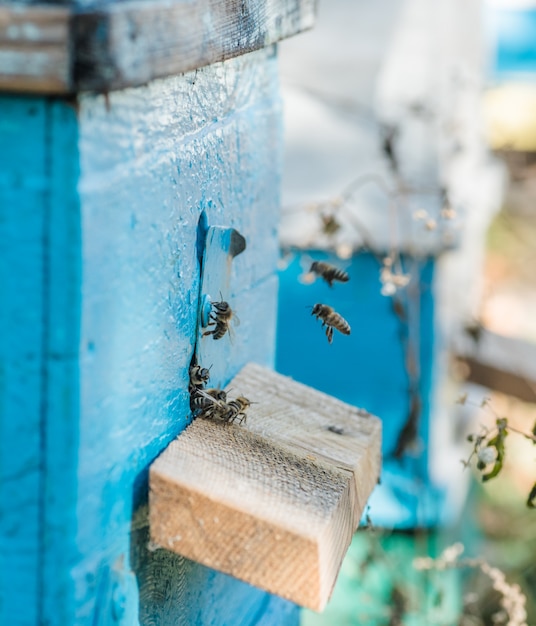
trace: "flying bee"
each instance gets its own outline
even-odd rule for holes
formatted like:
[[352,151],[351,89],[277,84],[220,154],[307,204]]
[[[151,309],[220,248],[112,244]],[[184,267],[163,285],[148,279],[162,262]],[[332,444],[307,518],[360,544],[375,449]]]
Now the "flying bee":
[[231,423],[240,418],[239,424],[241,424],[246,421],[246,409],[252,404],[246,397],[240,396],[226,404],[223,412],[219,416],[223,421]]
[[331,307],[323,304],[317,303],[312,308],[311,314],[317,318],[322,320],[322,327],[326,326],[326,335],[330,344],[332,343],[333,337],[333,330],[334,328],[343,334],[350,335],[351,330],[350,326],[346,320]]
[[314,261],[311,266],[309,271],[314,273],[318,276],[323,278],[327,282],[330,287],[332,287],[334,281],[343,282],[347,282],[349,279],[349,275],[342,270],[328,263],[320,261]]
[[190,366],[189,370],[190,382],[190,387],[197,389],[203,388],[207,383],[210,377],[210,373],[209,369],[202,367],[196,364]]
[[230,324],[233,318],[235,323],[238,323],[238,319],[229,305],[226,301],[221,300],[221,301],[212,303],[212,311],[210,314],[210,321],[206,326],[214,326],[213,330],[206,331],[202,336],[212,335],[214,340],[221,339],[226,333],[231,331]]

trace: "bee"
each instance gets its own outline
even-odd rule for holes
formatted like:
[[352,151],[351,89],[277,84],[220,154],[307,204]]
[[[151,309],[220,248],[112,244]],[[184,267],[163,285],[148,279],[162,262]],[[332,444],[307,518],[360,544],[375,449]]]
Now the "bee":
[[333,330],[334,328],[343,334],[350,335],[351,330],[350,326],[346,320],[331,307],[327,305],[317,303],[313,306],[311,314],[317,318],[322,320],[322,327],[326,326],[326,335],[330,344],[332,343],[333,337]]
[[215,389],[199,390],[192,399],[192,410],[200,411],[200,417],[209,418],[215,418],[227,423],[232,423],[238,419],[241,425],[246,419],[246,410],[252,404],[247,398],[240,396],[233,400],[227,403],[227,393],[219,389]]
[[219,416],[223,421],[231,423],[240,418],[239,424],[241,424],[246,421],[246,409],[252,404],[246,397],[240,396],[226,404],[224,409]]
[[333,281],[346,282],[349,280],[349,275],[342,270],[328,263],[320,261],[316,261],[312,263],[309,271],[314,273],[318,276],[323,278],[331,288],[333,285]]
[[191,409],[194,411],[201,411],[201,416],[210,418],[226,409],[226,404],[227,396],[226,392],[218,388],[204,389],[206,390],[199,389],[192,395],[191,402]]
[[210,373],[209,369],[202,367],[196,364],[190,366],[189,370],[190,382],[190,386],[192,390],[192,388],[199,389],[204,387],[208,381],[210,377]]
[[214,340],[222,339],[226,332],[230,331],[230,321],[234,318],[236,323],[238,321],[234,313],[229,304],[225,301],[221,300],[221,301],[212,303],[212,307],[213,311],[210,314],[210,321],[207,326],[214,326],[214,329],[203,333],[203,336],[212,335]]

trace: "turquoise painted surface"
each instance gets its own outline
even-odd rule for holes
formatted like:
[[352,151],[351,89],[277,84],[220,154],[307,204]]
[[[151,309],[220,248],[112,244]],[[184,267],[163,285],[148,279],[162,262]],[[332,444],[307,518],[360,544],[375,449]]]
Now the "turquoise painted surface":
[[[7,559],[2,552],[0,583],[4,598],[0,615],[20,624],[77,625],[133,624],[207,626],[296,625],[296,606],[148,544],[147,475],[149,464],[189,422],[188,369],[196,341],[201,277],[198,238],[199,219],[204,212],[207,224],[236,228],[246,237],[248,249],[231,263],[232,297],[241,321],[235,343],[209,346],[215,369],[228,380],[249,360],[271,365],[274,360],[275,313],[281,131],[275,51],[265,50],[190,74],[103,96],[85,94],[73,106],[60,100],[2,98],[1,137],[11,142],[6,171],[2,167],[2,230],[10,236],[8,265],[2,267],[2,294],[12,305],[2,326],[2,430],[2,449],[13,448],[1,470],[13,480],[1,484],[2,496],[15,494],[3,523],[12,537]],[[38,119],[32,127],[24,105],[34,101]],[[19,579],[10,575],[14,566],[21,566]],[[20,622],[10,619],[16,606]]]
[[47,206],[45,210],[45,260],[44,277],[46,297],[44,315],[44,346],[46,359],[42,382],[44,397],[42,419],[42,470],[43,474],[42,547],[41,621],[47,624],[67,624],[73,619],[73,578],[71,570],[75,563],[78,551],[75,541],[77,521],[73,504],[80,493],[75,469],[81,452],[78,447],[80,411],[79,386],[79,351],[81,296],[80,288],[81,272],[81,209],[77,189],[79,177],[78,146],[78,126],[75,108],[59,100],[48,100],[49,111],[46,140],[48,153]]
[[[404,270],[412,276],[411,283],[400,294],[400,310],[395,310],[392,297],[381,295],[380,266],[375,256],[362,252],[346,262],[322,252],[290,252],[287,268],[280,272],[280,285],[276,368],[280,372],[367,410],[380,417],[383,423],[383,455],[382,484],[376,488],[370,501],[370,515],[377,526],[412,528],[437,524],[441,518],[442,492],[431,483],[429,471],[428,446],[431,395],[434,376],[435,337],[433,284],[434,276],[434,263],[432,259],[404,259]],[[348,321],[352,329],[350,337],[336,333],[332,344],[328,344],[320,323],[311,316],[309,307],[316,303],[329,304]],[[318,278],[313,284],[305,284],[302,279],[313,260],[326,260],[346,270],[351,278],[349,282],[331,287]],[[420,404],[420,411],[416,410],[412,399]]]
[[[44,362],[44,319],[45,295],[43,279],[44,267],[44,244],[47,167],[47,154],[45,143],[49,107],[41,99],[4,96],[0,97],[0,376],[0,591],[0,623],[19,625],[37,622],[41,582],[38,575],[40,564],[42,537],[40,531],[42,504],[43,475],[41,469],[43,392],[42,381]],[[26,134],[33,140],[25,142],[19,139]]]
[[463,598],[462,577],[459,570],[419,571],[413,566],[414,558],[439,556],[444,539],[433,533],[396,533],[364,530],[355,534],[348,552],[345,558],[331,599],[322,615],[304,609],[300,626],[384,626],[395,624],[402,626],[423,626],[434,625],[453,626],[459,623]]
[[488,31],[492,44],[493,54],[491,72],[493,78],[499,79],[523,77],[535,80],[536,70],[536,8],[516,9],[509,9],[497,7],[487,7],[486,12],[486,19]]

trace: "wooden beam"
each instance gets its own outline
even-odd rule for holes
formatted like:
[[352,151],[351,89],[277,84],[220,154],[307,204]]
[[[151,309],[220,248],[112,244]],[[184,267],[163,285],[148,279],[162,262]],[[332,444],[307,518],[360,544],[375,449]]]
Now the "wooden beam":
[[536,403],[536,344],[526,341],[496,334],[482,327],[476,327],[457,340],[454,351],[457,359],[468,367],[467,380],[499,392],[516,397],[527,402]]
[[229,424],[198,418],[181,434],[153,464],[150,471],[150,520],[152,540],[160,546],[315,610],[322,610],[330,596],[343,558],[380,471],[381,424],[378,419],[361,410],[257,365],[249,363],[229,385],[235,395],[244,395],[256,403],[249,408],[245,425]]
[[195,2],[180,0],[147,0],[116,3],[89,10],[70,13],[72,9],[37,5],[7,5],[0,9],[0,90],[52,93],[62,93],[84,90],[106,91],[143,84],[153,79],[182,73],[268,46],[313,26],[316,0],[250,0],[223,2],[216,0],[199,0]]
[[68,8],[48,5],[5,5],[0,7],[0,90],[18,92],[57,93],[68,93],[72,88],[71,80],[70,20],[70,12]]

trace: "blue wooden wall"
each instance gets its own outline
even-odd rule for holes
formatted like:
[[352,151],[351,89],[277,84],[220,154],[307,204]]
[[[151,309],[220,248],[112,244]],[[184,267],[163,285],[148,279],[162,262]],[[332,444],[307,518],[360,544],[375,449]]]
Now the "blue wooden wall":
[[[26,600],[26,623],[37,623],[38,609],[37,602],[41,582],[37,573],[41,562],[40,516],[42,487],[41,456],[42,441],[41,416],[43,401],[42,376],[43,346],[44,287],[42,279],[44,270],[43,245],[46,219],[42,210],[46,185],[45,132],[48,108],[41,100],[2,97],[0,121],[0,246],[0,309],[2,336],[0,344],[0,480],[2,495],[0,502],[0,590],[0,615],[7,620],[7,616],[14,616],[13,624],[24,624],[16,615]],[[22,131],[35,138],[35,142],[19,142]],[[8,210],[16,205],[17,210]]]
[[[346,262],[329,253],[307,251],[289,251],[286,266],[280,273],[280,287],[276,367],[278,371],[378,415],[383,421],[383,455],[382,484],[376,488],[369,502],[372,521],[379,526],[402,528],[428,527],[439,523],[445,514],[443,507],[444,492],[431,481],[429,439],[433,387],[436,375],[436,334],[434,314],[434,261],[432,257],[412,258],[407,256],[403,259],[404,271],[411,275],[411,283],[398,293],[404,310],[396,313],[392,298],[381,294],[380,265],[375,255],[365,252],[356,254]],[[318,302],[331,305],[349,322],[352,330],[350,337],[335,332],[332,345],[328,344],[320,323],[313,318],[309,307]],[[325,260],[346,270],[351,278],[347,284],[335,284],[332,289],[320,278],[312,284],[302,281],[313,260]],[[412,392],[421,401],[420,412],[416,418],[415,436],[410,436],[402,454],[397,454],[397,445],[402,432],[412,415]]]
[[197,335],[201,251],[205,229],[213,225],[237,228],[247,240],[247,250],[232,262],[230,297],[242,321],[234,343],[212,342],[210,366],[228,380],[250,359],[270,366],[274,360],[277,242],[281,139],[280,107],[275,50],[270,48],[195,72],[104,95],[85,94],[70,102],[52,98],[0,96],[0,225],[1,257],[0,465],[1,477],[0,624],[95,625],[111,624],[268,626],[297,624],[296,606],[148,544],[147,473],[150,463],[189,422],[188,370]]

